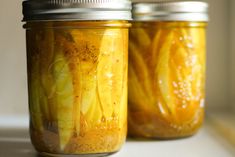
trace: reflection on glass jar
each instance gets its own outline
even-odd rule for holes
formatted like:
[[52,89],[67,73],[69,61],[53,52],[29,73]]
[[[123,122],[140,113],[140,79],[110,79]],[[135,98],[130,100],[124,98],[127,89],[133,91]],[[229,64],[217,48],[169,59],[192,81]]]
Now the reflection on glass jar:
[[128,42],[128,29],[129,25],[127,21],[114,20],[112,21],[27,21],[25,26],[27,39],[28,77],[29,92],[30,126],[31,140],[37,151],[46,156],[71,155],[86,155],[101,156],[116,152],[120,149],[126,138],[127,124],[127,82]]
[[[183,19],[175,19],[175,22],[162,19],[147,20],[140,16],[136,15],[136,19],[130,32],[129,65],[129,97],[128,101],[129,109],[129,135],[135,137],[142,137],[164,139],[178,138],[183,137],[190,136],[196,133],[202,124],[204,116],[205,90],[205,32],[206,22],[197,22],[187,21]],[[140,12],[141,4],[140,4],[134,4],[134,12]],[[198,3],[202,7],[206,3]],[[174,3],[167,3],[168,7]],[[149,5],[142,4],[144,7]],[[159,5],[157,3],[152,5]]]

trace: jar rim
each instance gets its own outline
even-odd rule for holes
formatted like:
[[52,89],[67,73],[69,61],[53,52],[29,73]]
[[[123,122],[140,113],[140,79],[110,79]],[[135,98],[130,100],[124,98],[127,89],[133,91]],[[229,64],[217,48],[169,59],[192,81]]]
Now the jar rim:
[[131,20],[131,10],[132,8],[130,0],[24,0],[22,4],[23,6],[23,14],[24,16],[23,21],[65,21],[76,20],[80,21],[91,20]]
[[133,3],[133,9],[132,13],[134,22],[135,21],[200,21],[205,22],[209,21],[208,11],[209,5],[208,7],[208,3],[200,1],[179,1],[165,0],[167,1],[153,2],[143,2],[145,3],[139,2]]

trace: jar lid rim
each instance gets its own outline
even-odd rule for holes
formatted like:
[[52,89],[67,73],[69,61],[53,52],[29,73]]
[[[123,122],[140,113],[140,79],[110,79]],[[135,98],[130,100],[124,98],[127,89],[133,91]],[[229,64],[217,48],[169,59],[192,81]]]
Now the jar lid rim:
[[139,2],[133,3],[133,9],[132,13],[133,17],[133,20],[138,21],[150,21],[154,20],[165,21],[202,21],[206,22],[209,20],[208,11],[208,7],[209,9],[208,3],[200,1],[176,1],[164,0],[166,1],[154,2]]
[[23,21],[38,21],[59,20],[131,20],[131,8],[132,8],[130,0],[24,0],[22,4],[23,6],[23,14],[24,16]]

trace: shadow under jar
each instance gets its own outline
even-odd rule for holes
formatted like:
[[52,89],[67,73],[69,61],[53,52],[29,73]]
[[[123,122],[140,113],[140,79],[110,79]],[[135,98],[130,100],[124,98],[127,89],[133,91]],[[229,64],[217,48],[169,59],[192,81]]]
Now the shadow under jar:
[[81,1],[48,0],[42,1],[31,0],[23,2],[24,17],[27,40],[28,83],[29,95],[30,127],[31,140],[34,146],[39,153],[44,156],[102,156],[111,154],[117,152],[125,141],[127,128],[127,79],[128,47],[128,30],[130,25],[127,20],[131,19],[131,5],[129,1],[92,1],[87,0]]
[[206,60],[205,47],[205,41],[206,37],[205,33],[208,19],[207,11],[208,5],[202,2],[161,2],[157,3],[133,3],[133,17],[134,19],[133,26],[130,31],[129,60],[129,74],[128,123],[129,135],[132,137],[142,138],[171,139],[186,137],[190,136],[196,133],[202,125],[204,116],[205,90],[205,64]]

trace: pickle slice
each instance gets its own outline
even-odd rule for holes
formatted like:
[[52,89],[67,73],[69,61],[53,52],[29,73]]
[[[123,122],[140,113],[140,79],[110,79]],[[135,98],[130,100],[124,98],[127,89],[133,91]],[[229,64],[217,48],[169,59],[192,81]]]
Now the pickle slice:
[[29,104],[31,120],[32,127],[36,130],[41,132],[44,130],[42,118],[43,116],[43,112],[41,108],[40,95],[41,94],[40,76],[39,72],[40,68],[39,51],[34,41],[36,41],[36,37],[40,36],[39,35],[38,33],[34,36],[33,32],[27,31],[27,38],[30,40],[27,40],[28,50],[27,56],[28,62],[28,86],[29,100]]
[[129,59],[131,63],[132,64],[134,69],[133,68],[136,78],[140,83],[141,81],[140,86],[145,93],[148,98],[150,103],[148,104],[153,104],[154,101],[153,94],[150,80],[151,81],[148,67],[144,60],[142,55],[138,48],[133,42],[129,42],[129,48],[130,52],[129,55]]
[[56,41],[58,49],[60,49],[63,51],[61,52],[64,56],[64,60],[67,64],[69,69],[69,73],[71,77],[72,81],[73,89],[73,99],[74,97],[73,104],[73,113],[71,113],[73,117],[74,122],[73,122],[76,135],[79,135],[80,133],[81,113],[80,115],[81,109],[81,92],[82,94],[81,85],[81,77],[82,79],[81,70],[81,62],[79,58],[78,57],[79,51],[77,47],[77,45],[73,39],[73,37],[71,34],[71,30],[66,30],[62,31],[58,31],[56,35],[57,43]]
[[122,103],[122,100],[126,93],[125,89],[124,89],[126,85],[125,85],[127,78],[127,64],[125,59],[127,59],[127,54],[128,54],[126,49],[128,41],[124,41],[128,39],[127,38],[124,34],[128,34],[125,32],[123,32],[123,30],[118,29],[112,32],[116,34],[116,39],[114,39],[115,45],[112,57],[112,76],[111,78],[113,81],[112,89],[111,94],[112,102],[114,109],[114,114],[119,114],[116,116],[121,117],[122,117],[122,112],[121,108],[124,107],[125,107],[126,103]]
[[100,56],[99,57],[98,69],[97,74],[97,84],[99,99],[101,107],[102,112],[104,117],[111,117],[111,116],[113,112],[113,108],[111,92],[112,92],[113,81],[111,78],[113,74],[112,71],[112,57],[109,51],[105,50],[104,52],[104,47],[102,47]]
[[56,55],[55,57],[55,61],[53,65],[53,74],[56,86],[56,89],[55,94],[56,100],[55,104],[57,105],[57,110],[54,112],[57,112],[58,126],[59,135],[60,139],[60,147],[63,151],[65,147],[69,141],[72,135],[74,126],[74,120],[73,111],[74,107],[73,84],[72,78],[68,64],[68,63],[65,58],[61,49],[57,49]]
[[128,94],[129,99],[128,100],[130,104],[134,104],[135,106],[130,105],[130,108],[135,108],[137,110],[142,110],[140,109],[149,110],[147,109],[151,106],[147,105],[149,104],[149,100],[144,91],[143,91],[139,81],[138,82],[137,77],[136,75],[132,64],[130,64],[128,70],[129,68],[129,76],[128,83],[129,87]]
[[156,70],[157,80],[156,80],[160,89],[161,94],[165,102],[168,109],[168,112],[172,113],[174,116],[175,110],[175,105],[173,101],[173,97],[171,96],[172,90],[171,92],[170,71],[169,67],[170,53],[173,36],[173,33],[171,32],[167,37],[159,52],[158,64]]
[[144,49],[145,49],[151,45],[151,39],[147,32],[142,28],[138,28],[138,29],[133,28],[133,31],[131,28],[130,32],[131,36],[136,40],[137,40],[138,46]]
[[81,111],[84,116],[85,114],[85,119],[88,123],[89,126],[98,122],[101,118],[100,114],[99,103],[97,100],[97,68],[100,45],[103,34],[103,30],[101,29],[92,30],[88,29],[83,29],[79,30],[72,30],[71,33],[73,39],[76,44],[76,47],[79,53],[75,56],[80,58],[80,63],[81,87]]
[[100,49],[100,53],[98,65],[98,71],[97,73],[99,98],[101,103],[101,107],[104,115],[107,118],[112,117],[113,114],[116,107],[119,107],[121,102],[121,98],[123,93],[123,80],[124,58],[123,54],[124,48],[123,44],[122,31],[119,29],[108,29],[104,32],[104,36],[101,43]]
[[100,104],[98,98],[98,92],[94,93],[96,94],[94,98],[92,99],[91,103],[90,103],[92,107],[90,107],[88,111],[87,111],[85,115],[85,119],[87,123],[89,129],[95,128],[100,121],[101,121],[102,117],[102,112],[100,106]]
[[83,73],[82,71],[82,93],[81,110],[83,114],[86,114],[91,107],[92,109],[92,105],[96,98],[96,78],[94,74],[96,72],[90,72],[92,73],[87,72],[87,69],[82,69]]
[[[56,120],[57,115],[52,111],[56,110],[56,106],[54,103],[53,97],[54,93],[54,82],[53,77],[49,70],[51,65],[51,62],[53,62],[54,56],[54,30],[48,28],[41,32],[41,34],[42,38],[39,41],[35,42],[41,46],[37,46],[40,50],[40,76],[37,77],[40,77],[42,92],[45,93],[45,97],[43,98],[41,98],[42,103],[41,104],[44,116],[45,116],[46,120],[51,121]],[[48,26],[52,26],[52,23],[49,23]]]
[[[96,72],[94,68],[94,70],[83,68],[82,76],[82,100],[81,104],[82,104],[81,108],[81,112],[85,115],[85,119],[89,128],[95,127],[96,124],[101,120],[102,114],[100,107],[100,106],[97,95],[97,85]],[[89,66],[93,66],[95,65],[91,65]],[[85,66],[84,64],[83,67]],[[92,71],[89,71],[90,70]]]
[[34,128],[39,131],[43,131],[43,124],[42,119],[43,115],[41,109],[40,96],[41,98],[40,85],[41,87],[40,83],[39,72],[39,60],[35,59],[37,60],[32,59],[33,64],[32,62],[30,69],[31,68],[29,76],[30,77],[29,82],[29,97],[30,109],[30,113],[32,117],[31,120]]

